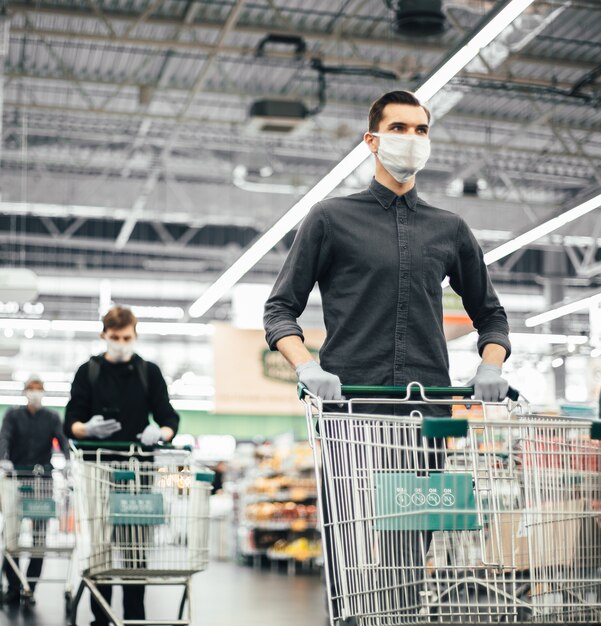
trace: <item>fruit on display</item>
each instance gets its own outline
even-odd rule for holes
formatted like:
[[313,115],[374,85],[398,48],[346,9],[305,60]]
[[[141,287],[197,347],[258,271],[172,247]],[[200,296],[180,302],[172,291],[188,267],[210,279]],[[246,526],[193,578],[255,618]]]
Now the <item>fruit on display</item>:
[[290,541],[282,539],[275,542],[268,553],[271,558],[278,559],[294,559],[298,561],[305,561],[309,559],[321,557],[321,542],[318,540],[310,540],[304,537]]
[[302,520],[310,524],[315,524],[317,520],[317,506],[312,504],[306,505],[291,501],[286,502],[263,502],[248,504],[245,510],[246,518],[251,521],[260,522],[292,522],[298,520]]

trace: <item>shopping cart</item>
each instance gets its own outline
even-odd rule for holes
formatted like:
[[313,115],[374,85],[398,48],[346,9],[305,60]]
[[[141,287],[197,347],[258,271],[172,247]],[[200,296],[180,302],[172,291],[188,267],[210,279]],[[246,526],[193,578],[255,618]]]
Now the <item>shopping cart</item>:
[[325,571],[331,624],[355,617],[360,626],[388,626],[419,623],[568,622],[601,622],[601,458],[597,440],[600,423],[532,415],[525,403],[485,404],[469,399],[469,405],[481,407],[481,416],[471,420],[428,416],[431,405],[464,406],[473,388],[426,388],[413,382],[407,387],[343,387],[345,402],[325,402],[301,388],[299,393],[305,402],[310,442],[314,450],[324,542]]
[[[4,556],[8,565],[18,578],[22,588],[20,596],[24,607],[30,606],[33,597],[32,584],[38,583],[39,577],[29,578],[19,567],[20,557],[27,556],[30,561],[49,557],[68,560],[67,572],[63,578],[43,578],[44,582],[59,582],[65,584],[65,596],[66,606],[71,604],[71,583],[73,554],[75,541],[72,502],[72,492],[65,475],[49,466],[35,465],[37,466],[18,466],[14,471],[2,473],[0,477],[0,504],[4,521]],[[41,560],[38,567],[41,571]]]
[[165,445],[152,449],[128,442],[101,442],[80,442],[74,443],[74,471],[77,519],[77,550],[82,572],[82,579],[70,611],[70,623],[75,625],[78,605],[84,589],[88,588],[110,621],[120,626],[129,622],[119,618],[99,591],[99,585],[182,585],[184,589],[177,619],[138,621],[134,623],[187,625],[192,623],[191,576],[208,566],[209,499],[214,472],[192,464],[190,451]]

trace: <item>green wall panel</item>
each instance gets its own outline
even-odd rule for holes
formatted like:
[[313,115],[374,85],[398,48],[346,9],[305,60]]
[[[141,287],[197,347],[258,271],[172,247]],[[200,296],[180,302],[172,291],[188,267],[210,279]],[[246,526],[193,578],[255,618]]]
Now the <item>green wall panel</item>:
[[[222,415],[203,412],[187,411],[179,411],[181,419],[179,432],[195,435],[206,434],[230,434],[239,439],[251,439],[255,437],[265,437],[269,438],[287,432],[293,432],[297,439],[307,439],[306,421],[304,416],[272,416],[250,415]],[[5,411],[11,407],[0,405],[0,416],[4,416]],[[54,409],[62,416],[64,411],[61,406]]]

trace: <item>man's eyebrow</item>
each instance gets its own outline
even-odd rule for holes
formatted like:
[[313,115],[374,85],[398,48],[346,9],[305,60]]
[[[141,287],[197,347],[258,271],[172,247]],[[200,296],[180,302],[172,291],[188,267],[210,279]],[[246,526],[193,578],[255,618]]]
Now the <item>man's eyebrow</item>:
[[[395,126],[412,126],[412,125],[405,123],[407,122],[397,121],[393,121],[388,124],[388,128],[391,128]],[[421,129],[429,129],[429,125],[427,124],[418,124],[414,126],[416,127],[414,128]]]

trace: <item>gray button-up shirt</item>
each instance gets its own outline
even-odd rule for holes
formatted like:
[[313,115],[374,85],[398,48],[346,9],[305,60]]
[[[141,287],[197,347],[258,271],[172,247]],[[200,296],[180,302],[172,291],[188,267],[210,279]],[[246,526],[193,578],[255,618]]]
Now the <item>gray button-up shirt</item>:
[[464,306],[479,334],[478,348],[481,354],[486,343],[497,343],[510,352],[507,318],[491,283],[480,247],[466,223],[457,215],[431,206],[418,197],[415,187],[401,197],[374,180],[367,190],[347,197],[328,199],[314,206],[302,224],[265,307],[264,322],[267,342],[272,350],[281,338],[292,335],[303,336],[298,320],[316,281],[320,289],[327,336],[319,354],[323,369],[339,375],[343,384],[402,385],[415,380],[427,385],[449,385],[448,354],[443,328],[442,280],[449,275],[451,287],[462,297]]

